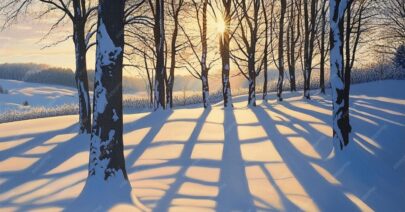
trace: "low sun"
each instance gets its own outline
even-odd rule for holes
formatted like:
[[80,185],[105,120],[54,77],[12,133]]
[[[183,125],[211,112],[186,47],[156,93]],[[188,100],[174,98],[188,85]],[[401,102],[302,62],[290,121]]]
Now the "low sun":
[[224,20],[221,18],[219,18],[216,22],[216,28],[218,33],[223,34],[225,32],[226,28]]

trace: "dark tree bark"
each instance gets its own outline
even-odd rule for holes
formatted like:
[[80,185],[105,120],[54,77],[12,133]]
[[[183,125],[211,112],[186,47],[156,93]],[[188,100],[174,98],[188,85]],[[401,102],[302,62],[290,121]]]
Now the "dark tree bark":
[[344,61],[343,55],[344,33],[344,15],[349,2],[348,0],[330,0],[330,49],[330,78],[332,90],[333,119],[333,143],[335,148],[341,148],[341,149],[349,143],[349,134],[351,130],[349,119],[344,117],[349,115],[348,111],[345,113],[345,90]]
[[75,61],[76,64],[75,79],[78,92],[79,102],[79,133],[91,133],[91,109],[89,93],[86,56],[87,50],[87,42],[85,36],[85,26],[87,21],[86,6],[85,1],[74,0],[73,3],[74,12],[73,23],[73,39],[75,47],[75,52],[76,56]]
[[346,56],[344,57],[345,61],[344,70],[344,99],[343,114],[343,118],[345,123],[348,123],[348,131],[351,132],[350,120],[349,113],[349,95],[350,91],[351,75],[351,67],[350,63],[351,59],[350,39],[351,33],[351,9],[352,1],[349,1],[346,8],[346,19],[345,40],[345,52]]
[[284,22],[286,10],[287,5],[286,0],[281,0],[280,16],[279,27],[279,35],[278,54],[278,65],[279,75],[277,85],[277,96],[279,101],[283,101],[282,95],[284,76]]
[[171,108],[173,108],[173,89],[175,76],[174,73],[176,66],[177,46],[177,41],[179,29],[179,15],[184,2],[184,0],[171,0],[170,6],[173,20],[174,27],[171,40],[171,58],[169,73],[167,80],[166,91],[166,104]]
[[100,181],[101,179],[105,181],[116,179],[123,179],[127,180],[127,173],[125,167],[125,161],[123,151],[123,130],[122,97],[122,75],[123,61],[124,39],[124,12],[125,0],[100,0],[99,5],[99,11],[97,37],[96,63],[94,93],[94,111],[90,150],[89,173],[89,180],[94,179]]
[[314,46],[316,30],[317,4],[317,0],[311,0],[310,6],[309,10],[308,0],[304,0],[304,31],[305,35],[304,42],[304,98],[310,99],[310,84],[312,68],[312,65]]
[[253,3],[253,16],[251,21],[248,15],[248,9],[245,3],[242,3],[242,4],[244,8],[245,17],[247,21],[249,27],[250,35],[250,45],[248,45],[248,62],[249,84],[248,105],[255,106],[256,106],[256,52],[256,48],[258,39],[259,16],[260,4],[260,0],[254,0]]
[[43,37],[46,38],[52,32],[68,19],[72,22],[73,34],[69,35],[65,38],[46,47],[56,45],[66,40],[72,36],[75,48],[75,80],[79,99],[79,133],[90,133],[91,129],[91,107],[89,93],[86,59],[86,54],[89,47],[88,41],[93,33],[86,33],[86,25],[96,11],[96,7],[92,6],[90,1],[86,0],[60,0],[56,1],[42,0],[38,0],[34,1],[30,0],[21,0],[17,1],[13,0],[2,0],[0,4],[0,13],[4,15],[4,22],[3,27],[6,27],[16,22],[20,16],[26,15],[28,10],[29,10],[37,4],[36,13],[38,13],[38,17],[45,18],[49,14],[57,10],[59,16],[51,27],[48,33]]
[[203,102],[204,108],[208,108],[212,105],[210,105],[209,94],[208,73],[209,69],[207,66],[208,47],[207,44],[207,12],[208,0],[203,0],[202,5],[203,3],[202,12],[202,22],[201,37],[202,51],[200,63],[201,63],[201,74],[202,90]]
[[325,70],[326,50],[325,45],[326,25],[326,2],[325,0],[322,4],[321,15],[321,27],[320,46],[320,85],[321,93],[324,94],[325,94]]
[[[261,7],[261,0],[253,0],[250,2],[243,1],[239,2],[235,1],[235,3],[240,9],[236,11],[236,13],[239,23],[239,33],[237,33],[235,38],[235,42],[238,47],[238,52],[244,57],[241,57],[236,54],[232,54],[232,60],[236,63],[239,70],[242,75],[247,79],[249,84],[248,99],[248,106],[256,106],[256,78],[260,71],[263,64],[263,60],[259,63],[260,67],[257,67],[258,60],[257,53],[257,44],[259,41],[261,33],[259,33],[259,14]],[[241,61],[248,64],[243,66],[246,67],[247,65],[247,73],[240,67],[242,66]]]
[[[195,15],[196,20],[198,28],[198,36],[193,36],[199,41],[193,41],[191,34],[187,33],[183,26],[181,27],[188,42],[193,55],[195,59],[200,65],[200,69],[194,68],[194,63],[189,61],[189,58],[183,58],[185,63],[187,64],[186,68],[190,73],[193,76],[197,79],[201,80],[202,88],[202,92],[203,104],[204,108],[210,108],[211,106],[209,95],[209,86],[208,75],[212,65],[215,60],[208,60],[208,40],[207,29],[208,25],[207,18],[208,13],[207,12],[209,1],[205,0],[200,1],[192,0],[192,5],[194,9]],[[201,54],[197,53],[201,50]]]
[[232,99],[230,81],[230,74],[229,76],[230,70],[230,35],[231,13],[232,0],[222,0],[223,8],[224,6],[224,11],[223,16],[225,25],[225,29],[219,42],[220,52],[222,64],[222,91],[223,95],[224,105],[225,108],[229,107],[233,107],[232,103]]
[[156,0],[155,4],[154,13],[154,34],[156,53],[156,66],[154,96],[154,110],[164,109],[166,108],[165,99],[165,78],[166,74],[165,57],[165,38],[164,7],[164,0]]
[[[261,0],[265,28],[264,35],[265,33],[265,44],[263,52],[263,72],[264,76],[263,89],[263,93],[262,97],[263,101],[267,102],[268,86],[268,56],[269,38],[269,34],[268,36],[269,28],[269,22],[267,14],[267,10],[266,5],[264,0]],[[274,6],[273,4],[272,7]]]
[[289,73],[290,90],[291,92],[296,91],[296,76],[295,78],[296,66],[297,60],[299,55],[296,55],[296,50],[297,44],[300,38],[300,24],[299,20],[301,19],[300,13],[301,5],[301,1],[295,0],[296,1],[292,1],[291,6],[290,13],[289,28],[287,31],[287,58]]

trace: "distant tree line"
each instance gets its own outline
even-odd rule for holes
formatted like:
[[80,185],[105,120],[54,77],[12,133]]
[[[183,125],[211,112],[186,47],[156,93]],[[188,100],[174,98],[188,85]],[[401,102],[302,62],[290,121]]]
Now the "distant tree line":
[[74,75],[73,71],[70,69],[49,67],[44,65],[32,64],[0,64],[0,79],[7,79],[23,81],[28,82],[38,83],[42,83],[67,86],[72,87],[75,87]]

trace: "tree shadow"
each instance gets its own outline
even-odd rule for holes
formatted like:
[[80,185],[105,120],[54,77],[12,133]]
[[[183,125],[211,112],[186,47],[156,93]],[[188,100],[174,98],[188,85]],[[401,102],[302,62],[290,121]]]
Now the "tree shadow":
[[[0,163],[2,171],[0,178],[4,180],[0,185],[0,199],[2,207],[17,210],[28,210],[44,208],[63,207],[76,197],[72,193],[71,188],[80,186],[87,174],[85,164],[77,161],[77,159],[84,158],[88,159],[86,152],[89,137],[85,135],[77,135],[77,122],[65,128],[46,132],[30,134],[20,134],[21,137],[33,137],[25,143],[13,148],[7,149],[7,154],[3,154],[3,159]],[[65,191],[69,194],[62,198],[61,191]],[[65,160],[70,160],[71,164],[67,164]],[[74,157],[80,155],[85,157]],[[55,201],[48,201],[53,198]],[[72,157],[75,161],[71,162]]]
[[[347,198],[341,190],[323,178],[310,164],[317,161],[308,157],[297,149],[288,138],[288,136],[281,135],[275,125],[275,121],[271,119],[263,108],[257,107],[252,110],[255,114],[259,121],[264,127],[268,137],[282,158],[283,164],[292,173],[292,177],[296,179],[308,195],[307,197],[311,199],[315,202],[317,208],[324,210],[334,210],[336,204],[343,210],[358,210],[357,206]],[[315,133],[311,130],[310,134]],[[275,182],[273,183],[276,185],[279,183]],[[290,194],[286,194],[287,197]],[[291,137],[297,137],[295,136],[290,136]]]

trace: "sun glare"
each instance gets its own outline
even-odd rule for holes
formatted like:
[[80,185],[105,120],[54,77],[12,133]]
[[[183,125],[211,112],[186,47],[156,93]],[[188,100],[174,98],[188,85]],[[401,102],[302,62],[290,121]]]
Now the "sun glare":
[[218,33],[223,34],[225,32],[226,28],[225,23],[223,19],[224,18],[219,18],[216,22],[216,28]]

